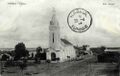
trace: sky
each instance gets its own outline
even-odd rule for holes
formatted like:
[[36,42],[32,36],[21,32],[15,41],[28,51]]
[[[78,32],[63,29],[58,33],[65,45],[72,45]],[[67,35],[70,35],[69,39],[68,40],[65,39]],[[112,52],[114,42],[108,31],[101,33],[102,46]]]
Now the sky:
[[[53,7],[56,9],[56,13],[60,28],[62,28],[60,30],[61,38],[64,38],[68,40],[75,45],[77,45],[81,46],[87,44],[91,46],[106,46],[110,47],[112,46],[119,47],[120,45],[120,1],[118,0],[0,0],[0,48],[14,48],[15,45],[20,42],[24,42],[26,46],[26,47],[30,48],[31,47],[36,47],[40,46],[45,47],[49,47],[49,23],[51,19],[52,15],[52,11]],[[80,33],[73,32],[69,27],[67,21],[67,17],[71,10],[75,9],[76,8],[83,8],[90,12],[91,16],[92,14],[93,21],[91,26],[86,32]],[[25,3],[23,5],[19,4],[21,3]],[[102,5],[104,4],[102,3],[106,3],[107,5]],[[9,4],[11,3],[17,3],[15,4]],[[109,5],[108,4],[113,3],[112,5]]]

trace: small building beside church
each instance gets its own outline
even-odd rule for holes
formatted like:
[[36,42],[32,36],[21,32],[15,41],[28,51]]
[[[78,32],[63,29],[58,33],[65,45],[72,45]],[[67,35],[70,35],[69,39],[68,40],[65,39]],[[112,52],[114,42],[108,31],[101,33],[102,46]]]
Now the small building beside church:
[[47,52],[47,60],[56,61],[62,62],[76,58],[76,52],[73,46],[74,45],[67,40],[62,38],[61,39],[60,32],[60,28],[59,23],[56,17],[56,13],[54,9],[53,13],[52,20],[51,18],[49,29],[49,48]]

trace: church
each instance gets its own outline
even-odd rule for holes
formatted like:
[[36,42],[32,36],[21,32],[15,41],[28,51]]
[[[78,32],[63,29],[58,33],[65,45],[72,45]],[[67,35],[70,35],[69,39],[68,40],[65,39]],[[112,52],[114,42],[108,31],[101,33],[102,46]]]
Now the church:
[[59,23],[56,17],[56,12],[54,9],[53,13],[52,18],[50,22],[49,29],[49,48],[47,52],[47,60],[54,61],[62,62],[70,60],[75,58],[76,56],[76,52],[72,44],[73,43],[71,43],[65,39],[61,38],[60,35],[60,28]]

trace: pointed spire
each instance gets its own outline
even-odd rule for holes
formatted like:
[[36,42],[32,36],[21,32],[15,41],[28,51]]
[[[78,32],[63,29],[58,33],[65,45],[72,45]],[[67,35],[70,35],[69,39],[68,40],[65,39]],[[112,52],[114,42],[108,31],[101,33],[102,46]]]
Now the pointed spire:
[[56,15],[56,11],[54,7],[53,6],[53,11],[52,9],[53,15]]
[[53,6],[52,14],[53,12],[52,19],[53,22],[56,21],[56,11],[54,7]]
[[51,25],[58,25],[58,22],[56,16],[56,11],[54,7],[53,8],[52,13],[53,13],[51,21]]

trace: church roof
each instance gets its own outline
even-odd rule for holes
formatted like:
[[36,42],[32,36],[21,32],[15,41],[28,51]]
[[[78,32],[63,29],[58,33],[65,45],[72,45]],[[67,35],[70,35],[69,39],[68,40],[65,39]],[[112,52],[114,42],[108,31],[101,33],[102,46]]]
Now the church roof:
[[65,42],[63,43],[67,45],[71,45],[73,44],[68,41],[69,40],[63,39],[61,39],[62,42]]

